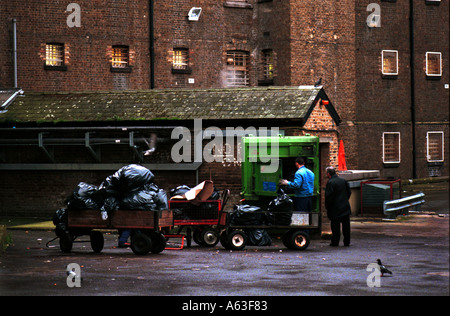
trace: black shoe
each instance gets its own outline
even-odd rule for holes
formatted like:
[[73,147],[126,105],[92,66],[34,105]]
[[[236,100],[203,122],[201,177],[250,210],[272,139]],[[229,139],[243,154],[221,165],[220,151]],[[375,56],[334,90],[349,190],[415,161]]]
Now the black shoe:
[[338,245],[336,244],[331,243],[330,245],[329,243],[329,246],[334,247],[338,247]]

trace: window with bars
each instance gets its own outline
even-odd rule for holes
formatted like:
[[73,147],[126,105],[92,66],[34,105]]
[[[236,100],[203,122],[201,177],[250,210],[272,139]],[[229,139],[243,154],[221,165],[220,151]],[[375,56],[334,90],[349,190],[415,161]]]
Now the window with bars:
[[172,73],[190,73],[192,72],[189,66],[189,49],[185,48],[174,48],[173,50],[172,63]]
[[240,87],[249,86],[249,53],[244,51],[228,51],[226,59],[226,85],[229,87]]
[[382,73],[383,75],[392,76],[398,75],[398,51],[394,50],[383,50],[382,53]]
[[387,132],[383,133],[383,163],[400,163],[401,158],[400,145],[401,145],[400,140],[400,133],[398,132]]
[[60,43],[47,43],[45,46],[45,66],[44,64],[45,69],[53,69],[64,70],[67,68],[64,64],[64,44]]
[[442,76],[442,54],[439,52],[427,52],[426,55],[426,75],[429,76],[433,76],[435,77]]
[[262,55],[264,71],[264,79],[267,80],[272,80],[274,76],[274,64],[273,51],[271,50],[264,50]]
[[114,69],[125,69],[129,67],[129,47],[127,46],[112,46],[111,61],[111,68]]
[[430,162],[443,162],[444,160],[444,132],[440,131],[435,131],[437,132],[427,132],[427,161]]

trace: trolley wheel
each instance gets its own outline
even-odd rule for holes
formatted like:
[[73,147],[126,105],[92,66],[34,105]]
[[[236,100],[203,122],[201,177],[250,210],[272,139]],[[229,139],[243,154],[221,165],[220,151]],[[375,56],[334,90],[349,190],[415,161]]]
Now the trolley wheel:
[[282,240],[283,244],[286,248],[290,248],[290,239],[293,232],[294,231],[290,230],[286,232],[282,235]]
[[153,254],[157,254],[162,252],[166,247],[166,239],[164,235],[160,232],[155,232],[151,233],[151,240],[152,242],[151,251]]
[[228,250],[231,250],[231,248],[228,242],[227,233],[225,230],[221,235],[220,238],[220,242],[223,247]]
[[200,237],[201,245],[203,245],[207,247],[214,247],[219,241],[219,236],[216,230],[215,230],[210,227],[208,227],[201,231]]
[[99,253],[103,250],[104,244],[104,238],[102,232],[98,231],[91,231],[90,234],[90,240],[91,246],[94,252]]
[[194,228],[193,234],[193,238],[194,242],[198,244],[200,246],[204,246],[204,243],[203,245],[200,235],[201,237],[202,230],[197,228],[195,230]]
[[289,248],[295,250],[304,250],[309,246],[310,240],[309,234],[303,231],[293,231],[289,237]]
[[235,230],[228,234],[227,239],[229,245],[231,250],[241,250],[245,248],[247,242],[247,238],[245,233],[243,231]]
[[65,253],[70,253],[72,249],[73,245],[73,241],[74,239],[71,233],[69,232],[64,231],[60,236],[60,240],[59,242],[61,251]]
[[132,237],[131,242],[131,248],[133,252],[137,255],[145,255],[149,253],[152,249],[152,241],[150,237],[143,233],[139,232],[138,232]]

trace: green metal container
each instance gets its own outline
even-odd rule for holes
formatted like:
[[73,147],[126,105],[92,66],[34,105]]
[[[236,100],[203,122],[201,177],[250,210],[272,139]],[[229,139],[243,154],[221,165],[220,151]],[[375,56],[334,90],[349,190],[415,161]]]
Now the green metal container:
[[[279,188],[279,180],[284,179],[293,180],[296,171],[295,160],[298,157],[304,157],[306,162],[306,167],[315,173],[315,177],[313,203],[313,212],[319,212],[319,137],[315,136],[304,136],[254,137],[250,136],[242,138],[243,157],[242,166],[242,195],[247,204],[256,205],[266,208],[269,202],[277,196],[277,192]],[[285,192],[287,193],[293,196],[293,192]]]

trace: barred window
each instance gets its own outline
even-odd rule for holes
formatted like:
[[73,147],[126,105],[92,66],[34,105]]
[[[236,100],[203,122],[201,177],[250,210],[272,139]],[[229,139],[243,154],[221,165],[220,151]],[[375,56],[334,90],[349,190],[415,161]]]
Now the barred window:
[[274,75],[274,64],[273,51],[269,49],[263,51],[262,59],[264,70],[264,78],[265,80],[269,80],[273,79]]
[[426,55],[426,75],[429,76],[442,76],[442,54],[439,52],[427,52]]
[[400,147],[400,133],[398,132],[387,132],[383,133],[383,163],[400,163],[401,158]]
[[440,162],[444,161],[444,132],[440,131],[436,131],[438,132],[427,132],[427,161],[430,162]]
[[111,63],[111,67],[114,68],[125,68],[129,67],[129,47],[127,46],[112,46]]
[[383,50],[382,53],[382,74],[385,75],[398,75],[398,51],[394,50]]
[[189,54],[189,50],[185,48],[175,48],[173,51],[173,69],[181,70],[185,70],[188,68]]
[[227,72],[226,79],[226,85],[229,87],[238,87],[249,86],[249,53],[242,51],[227,51],[226,68]]
[[48,43],[46,45],[45,66],[56,67],[65,65],[64,64],[64,44],[58,43]]

